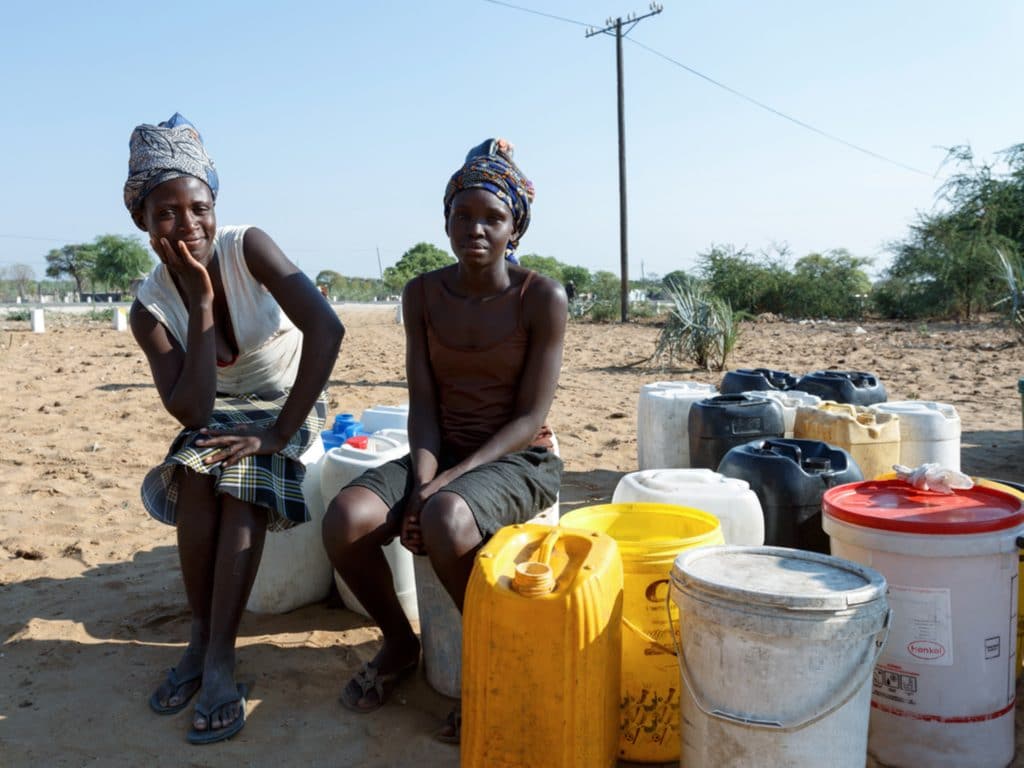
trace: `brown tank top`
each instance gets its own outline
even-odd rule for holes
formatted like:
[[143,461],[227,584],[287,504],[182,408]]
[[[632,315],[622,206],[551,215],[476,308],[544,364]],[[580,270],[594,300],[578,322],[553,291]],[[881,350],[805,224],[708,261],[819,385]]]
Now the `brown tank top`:
[[[439,423],[443,446],[461,458],[475,450],[511,420],[526,359],[528,336],[522,320],[522,300],[535,273],[530,271],[517,291],[513,286],[488,302],[488,307],[496,313],[511,312],[516,318],[515,328],[510,334],[485,346],[469,348],[448,343],[439,335],[430,317],[443,316],[452,306],[466,300],[451,293],[440,278],[432,279],[421,278],[425,316],[429,359],[439,398]],[[531,447],[552,448],[551,433],[546,424],[530,443]]]

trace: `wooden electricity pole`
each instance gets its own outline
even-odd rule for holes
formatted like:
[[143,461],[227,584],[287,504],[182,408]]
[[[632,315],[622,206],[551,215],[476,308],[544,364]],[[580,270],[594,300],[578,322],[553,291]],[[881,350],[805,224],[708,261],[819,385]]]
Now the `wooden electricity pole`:
[[620,228],[620,262],[621,284],[620,288],[621,322],[628,321],[628,258],[626,172],[624,122],[624,92],[622,46],[622,38],[626,35],[642,20],[660,13],[664,7],[655,2],[651,2],[648,13],[638,16],[633,13],[624,18],[606,19],[606,27],[601,29],[589,28],[586,33],[587,38],[600,34],[614,34],[616,38],[617,76],[619,197]]

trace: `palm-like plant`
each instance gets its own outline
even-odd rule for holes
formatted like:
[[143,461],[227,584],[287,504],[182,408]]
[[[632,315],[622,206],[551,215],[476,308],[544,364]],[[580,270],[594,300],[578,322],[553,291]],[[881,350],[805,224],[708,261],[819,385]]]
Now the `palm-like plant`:
[[722,370],[739,337],[739,316],[727,302],[709,293],[698,285],[677,286],[673,284],[668,287],[668,295],[672,304],[668,318],[658,338],[652,360],[667,359],[666,364],[671,365],[677,360],[687,359],[708,370]]
[[996,248],[996,252],[1008,290],[1008,295],[996,304],[1009,304],[1009,316],[1011,324],[1020,338],[1024,341],[1024,271],[1019,258],[1009,256],[1002,249]]

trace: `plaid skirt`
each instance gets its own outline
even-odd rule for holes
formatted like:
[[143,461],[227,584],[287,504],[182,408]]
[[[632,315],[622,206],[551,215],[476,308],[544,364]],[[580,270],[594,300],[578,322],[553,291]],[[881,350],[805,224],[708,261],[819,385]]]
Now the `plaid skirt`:
[[[194,442],[202,437],[198,429],[183,429],[175,439],[164,461],[147,473],[141,488],[142,501],[149,514],[157,520],[170,525],[176,525],[178,495],[177,472],[180,467],[214,477],[216,493],[228,495],[268,509],[268,530],[283,530],[310,519],[301,487],[306,470],[299,459],[315,440],[324,426],[327,409],[326,392],[320,397],[302,425],[278,454],[247,456],[233,466],[225,468],[220,464],[206,465],[202,460],[219,449],[212,447],[197,447]],[[233,429],[245,424],[266,429],[273,425],[288,396],[288,391],[266,395],[217,395],[213,413],[208,424],[210,429]]]

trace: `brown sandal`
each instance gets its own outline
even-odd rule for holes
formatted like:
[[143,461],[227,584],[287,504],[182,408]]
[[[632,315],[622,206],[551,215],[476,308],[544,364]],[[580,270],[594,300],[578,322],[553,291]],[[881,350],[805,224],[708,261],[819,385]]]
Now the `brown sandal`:
[[461,703],[455,706],[446,716],[445,723],[442,727],[435,735],[438,740],[444,743],[457,745],[460,743],[461,731]]
[[[393,690],[400,682],[414,673],[418,666],[418,660],[392,673],[380,673],[379,667],[370,662],[366,663],[360,671],[346,684],[339,698],[340,703],[348,709],[358,713],[368,713],[380,708],[387,700]],[[360,701],[368,696],[371,691],[376,694],[376,701],[366,705],[361,705]]]

